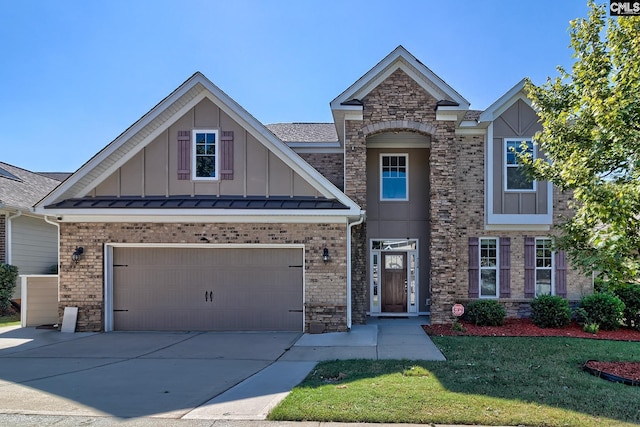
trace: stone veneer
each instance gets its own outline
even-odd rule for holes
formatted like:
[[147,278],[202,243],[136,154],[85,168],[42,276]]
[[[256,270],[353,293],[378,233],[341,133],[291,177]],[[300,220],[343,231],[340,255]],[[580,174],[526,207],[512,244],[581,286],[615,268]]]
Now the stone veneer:
[[344,186],[344,157],[343,153],[298,153],[303,159],[317,170],[333,184],[342,191]]
[[[431,138],[430,171],[430,205],[429,216],[431,233],[429,245],[432,322],[444,321],[444,315],[450,308],[449,304],[455,296],[457,261],[455,251],[457,215],[456,204],[456,161],[454,123],[436,121],[435,116],[436,99],[423,89],[403,71],[398,69],[362,99],[363,107],[363,121],[346,121],[346,194],[366,210],[366,138],[378,132],[401,130],[416,131],[427,135]],[[353,323],[364,321],[367,307],[366,297],[367,293],[366,273],[367,261],[366,224],[355,228],[353,237],[352,272],[353,304]]]
[[[76,246],[84,247],[83,259],[77,264],[64,260],[69,258],[63,256],[60,268],[59,313],[61,317],[65,306],[79,306],[77,331],[104,331],[104,243],[168,243],[201,244],[200,237],[205,236],[213,244],[305,244],[305,330],[308,331],[311,323],[320,324],[325,331],[346,331],[346,224],[221,224],[173,223],[60,223],[60,250],[62,254],[71,254]],[[322,251],[326,246],[331,252],[331,263],[322,262]]]
[[5,216],[4,214],[0,214],[0,263],[6,263],[6,221]]

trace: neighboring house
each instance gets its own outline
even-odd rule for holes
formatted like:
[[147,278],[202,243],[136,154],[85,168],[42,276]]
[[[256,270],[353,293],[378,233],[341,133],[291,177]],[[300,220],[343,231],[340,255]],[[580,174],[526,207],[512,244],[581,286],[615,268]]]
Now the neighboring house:
[[[520,82],[485,111],[469,110],[469,102],[400,46],[330,103],[335,123],[297,123],[264,126],[200,73],[195,74],[88,162],[36,206],[36,212],[57,217],[60,223],[60,307],[79,306],[78,330],[270,330],[341,331],[366,321],[366,316],[430,316],[433,323],[451,322],[451,305],[484,297],[503,302],[512,316],[524,315],[536,294],[551,293],[574,299],[592,291],[591,281],[567,267],[565,254],[552,250],[552,226],[560,214],[569,214],[567,198],[545,182],[527,182],[511,152],[527,147],[540,125]],[[82,247],[81,257],[71,258]]]
[[[50,175],[31,172],[5,163],[0,162],[0,262],[15,265],[21,275],[30,274],[48,274],[58,261],[58,231],[54,221],[47,222],[43,215],[32,213],[33,205],[44,197],[64,179],[65,174],[56,174]],[[15,286],[14,299],[21,300],[20,286]]]

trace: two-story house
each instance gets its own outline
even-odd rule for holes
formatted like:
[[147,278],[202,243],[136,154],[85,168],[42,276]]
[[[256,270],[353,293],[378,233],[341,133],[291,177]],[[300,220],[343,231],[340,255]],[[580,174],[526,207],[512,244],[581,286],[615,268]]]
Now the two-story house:
[[78,170],[36,206],[36,212],[56,218],[60,225],[60,310],[67,306],[79,306],[79,330],[268,330],[343,331],[371,316],[429,316],[432,323],[450,322],[453,303],[491,297],[506,305],[511,316],[524,315],[533,296],[548,292],[573,299],[592,291],[592,282],[567,266],[565,253],[553,251],[551,234],[560,214],[568,214],[568,196],[555,191],[548,182],[528,182],[515,160],[514,150],[536,150],[532,140],[540,125],[520,82],[485,111],[469,110],[469,102],[400,46],[330,102],[334,123],[287,123],[264,126],[199,72],[190,78]]

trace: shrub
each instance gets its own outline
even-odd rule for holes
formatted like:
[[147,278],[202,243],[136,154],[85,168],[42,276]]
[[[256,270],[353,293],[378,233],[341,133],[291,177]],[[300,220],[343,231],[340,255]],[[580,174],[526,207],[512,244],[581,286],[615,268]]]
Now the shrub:
[[540,295],[531,302],[531,308],[532,310],[531,319],[534,324],[542,328],[557,328],[566,326],[570,323],[571,317],[571,312],[568,301],[562,297],[549,295]]
[[618,288],[614,291],[615,295],[626,305],[623,313],[625,324],[630,328],[640,329],[640,285],[636,284],[627,284],[629,285],[624,285]]
[[494,300],[477,300],[468,304],[465,316],[467,320],[479,326],[498,326],[503,325],[506,314],[506,310],[501,304]]
[[0,264],[0,312],[4,313],[9,308],[11,304],[10,302],[14,292],[18,275],[18,270],[15,266],[7,264]]
[[595,293],[584,297],[580,300],[580,306],[585,312],[590,323],[597,323],[601,329],[608,330],[617,329],[620,325],[623,318],[623,313],[626,305],[616,296],[611,293]]

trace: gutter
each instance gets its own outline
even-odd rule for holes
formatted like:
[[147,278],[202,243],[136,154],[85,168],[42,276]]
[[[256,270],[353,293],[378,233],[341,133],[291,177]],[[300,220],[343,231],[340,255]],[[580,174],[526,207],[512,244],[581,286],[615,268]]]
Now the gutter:
[[60,224],[51,220],[49,220],[48,216],[44,216],[43,218],[45,222],[54,226],[57,228],[57,250],[58,258],[57,256],[58,273],[59,275],[60,263]]
[[362,224],[364,221],[366,216],[366,212],[362,211],[357,221],[348,224],[347,241],[347,328],[350,330],[352,326],[352,266],[351,262],[352,258],[351,233],[353,227]]

